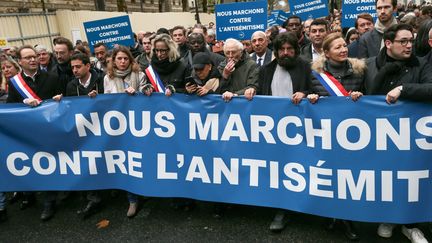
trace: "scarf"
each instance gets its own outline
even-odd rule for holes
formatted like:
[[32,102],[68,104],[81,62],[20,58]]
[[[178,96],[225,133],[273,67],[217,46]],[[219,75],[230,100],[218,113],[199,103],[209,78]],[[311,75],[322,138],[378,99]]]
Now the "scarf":
[[379,70],[377,74],[374,79],[373,83],[377,85],[377,89],[380,94],[385,94],[398,84],[389,85],[392,80],[393,82],[394,77],[399,74],[402,69],[406,66],[414,66],[418,65],[418,59],[413,55],[407,60],[395,60],[386,54],[387,48],[383,48],[378,55],[376,59],[376,64]]
[[[376,30],[381,34],[385,33],[384,32],[388,27],[387,27],[379,21],[379,19],[378,18],[375,24],[375,30]],[[397,20],[393,17],[392,16],[392,20],[390,25],[389,26],[389,27],[394,25],[398,24]],[[384,46],[384,39],[382,39],[380,48],[381,50]]]
[[168,74],[174,72],[180,63],[180,59],[178,59],[172,62],[170,62],[168,58],[163,60],[159,60],[156,56],[157,55],[153,55],[151,60],[151,64],[154,70],[160,75]]
[[[118,70],[119,69],[114,69],[114,76],[113,80],[116,86],[117,92],[120,93],[124,93],[125,87],[125,82],[126,84],[128,80],[129,82],[129,86],[134,88],[135,90],[139,84],[139,73],[137,72],[132,72],[132,69],[131,64],[126,70],[122,71]],[[126,79],[129,74],[131,79],[127,80]]]

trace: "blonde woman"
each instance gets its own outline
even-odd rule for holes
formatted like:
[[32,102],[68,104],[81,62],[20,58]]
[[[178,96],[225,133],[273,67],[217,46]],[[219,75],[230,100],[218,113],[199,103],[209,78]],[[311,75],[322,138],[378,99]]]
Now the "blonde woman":
[[7,98],[8,87],[8,83],[9,79],[18,74],[21,70],[21,69],[19,65],[15,60],[10,57],[7,57],[7,59],[1,62],[1,71],[2,75],[0,75],[1,80],[0,87],[0,103],[5,103]]
[[153,49],[151,55],[151,59],[149,67],[144,70],[146,76],[145,81],[141,85],[140,90],[149,96],[153,92],[163,92],[168,96],[176,92],[185,92],[185,81],[186,77],[190,76],[190,73],[183,62],[181,60],[176,43],[172,40],[170,36],[166,34],[160,34],[155,37],[152,43]]

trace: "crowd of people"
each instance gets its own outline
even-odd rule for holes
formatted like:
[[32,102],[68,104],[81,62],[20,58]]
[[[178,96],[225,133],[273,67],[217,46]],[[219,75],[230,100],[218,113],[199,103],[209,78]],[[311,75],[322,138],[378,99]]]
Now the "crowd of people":
[[[171,29],[159,28],[156,33],[140,31],[135,36],[135,45],[128,47],[116,45],[111,51],[102,42],[94,45],[94,53],[90,53],[87,42],[78,41],[75,46],[67,38],[59,37],[53,40],[53,52],[44,45],[14,47],[0,53],[1,71],[0,102],[23,103],[29,106],[39,106],[43,100],[52,99],[59,101],[65,96],[86,96],[93,97],[105,93],[126,93],[130,95],[140,92],[148,96],[155,92],[162,92],[167,96],[182,93],[192,95],[221,94],[222,99],[227,102],[238,96],[251,100],[256,95],[266,95],[290,98],[294,105],[304,102],[316,103],[323,96],[348,96],[356,102],[364,95],[384,95],[383,101],[392,104],[401,99],[424,101],[432,101],[432,61],[431,57],[432,37],[432,6],[427,4],[402,6],[395,0],[376,0],[377,19],[375,23],[370,13],[359,14],[352,28],[341,28],[341,12],[337,10],[327,17],[302,21],[298,16],[291,16],[280,26],[273,26],[264,31],[255,31],[249,40],[239,40],[232,38],[225,40],[216,40],[214,22],[206,26],[198,24],[190,28],[176,26]],[[87,203],[77,213],[85,219],[100,210],[101,197],[98,191],[91,191],[86,193]],[[327,226],[329,230],[341,225],[347,238],[355,241],[360,237],[351,221],[334,219],[329,219]],[[55,215],[56,192],[45,192],[41,220],[48,220]],[[35,204],[35,192],[17,192],[10,195],[10,202],[20,201],[20,209],[25,209]],[[414,225],[403,225],[402,232],[413,242],[427,242],[422,232]],[[273,231],[282,231],[291,213],[283,210],[277,212],[269,228]],[[137,213],[139,196],[128,192],[129,206],[126,215],[133,218]],[[395,225],[384,223],[378,226],[378,236],[390,238]],[[0,221],[7,220],[5,193],[0,193]],[[189,207],[194,203],[190,200],[177,200],[176,206]],[[215,214],[220,215],[224,206],[216,203]],[[20,83],[26,85],[32,94],[26,96]],[[330,85],[328,80],[332,80],[335,85]]]

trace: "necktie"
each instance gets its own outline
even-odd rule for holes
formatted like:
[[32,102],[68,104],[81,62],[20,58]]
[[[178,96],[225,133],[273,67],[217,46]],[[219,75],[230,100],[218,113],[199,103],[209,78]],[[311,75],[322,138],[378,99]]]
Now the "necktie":
[[262,66],[262,58],[258,58],[258,63],[257,61],[258,66]]

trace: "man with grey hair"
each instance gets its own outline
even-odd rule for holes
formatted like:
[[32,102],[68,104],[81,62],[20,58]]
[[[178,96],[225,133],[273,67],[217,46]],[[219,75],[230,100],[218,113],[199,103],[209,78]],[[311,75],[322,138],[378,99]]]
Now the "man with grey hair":
[[266,35],[265,32],[261,31],[256,31],[252,34],[251,41],[254,52],[251,56],[252,59],[256,62],[258,66],[262,66],[267,64],[271,62],[273,59],[272,51],[268,48],[268,40]]
[[250,57],[247,53],[243,51],[243,46],[241,42],[235,39],[231,38],[227,39],[223,48],[226,59],[219,64],[218,69],[222,77],[220,81],[222,97],[225,101],[229,101],[233,96],[244,95],[245,90],[249,87],[258,87],[258,75],[259,69],[255,62]]
[[35,48],[37,55],[39,59],[39,66],[40,70],[48,72],[55,72],[56,68],[56,63],[57,63],[51,52],[48,50],[46,46],[42,45],[36,45]]

